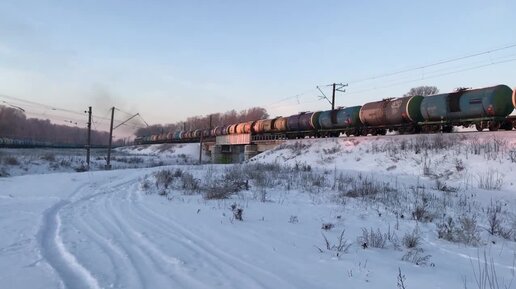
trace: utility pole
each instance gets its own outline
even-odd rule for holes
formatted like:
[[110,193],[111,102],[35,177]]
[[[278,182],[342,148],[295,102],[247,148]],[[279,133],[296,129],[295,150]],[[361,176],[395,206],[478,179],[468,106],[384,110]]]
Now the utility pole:
[[113,131],[114,115],[115,107],[112,107],[111,118],[110,131],[109,138],[108,151],[107,158],[107,162],[106,169],[109,170],[111,169],[110,159],[111,157],[112,137]]
[[90,157],[91,139],[91,133],[92,115],[92,108],[93,107],[89,106],[88,113],[88,124],[87,143],[86,147],[87,153],[86,159],[87,165],[87,170],[91,169],[90,168]]
[[332,83],[334,84],[324,85],[327,87],[331,86],[332,88],[332,98],[331,102],[318,85],[316,87],[321,93],[323,95],[318,97],[321,99],[326,99],[331,105],[332,110],[335,110],[335,100],[336,92],[345,92],[345,88],[344,90],[343,88],[348,86],[348,84],[338,83]]
[[203,133],[201,132],[200,140],[199,155],[199,165],[203,164],[202,163],[202,153],[203,147],[202,149],[203,143]]
[[214,116],[210,114],[209,119],[209,128],[211,132],[212,129],[212,116]]
[[186,122],[184,122],[183,125],[183,131],[186,131]]
[[332,112],[335,108],[335,95],[336,87],[336,83],[333,83],[332,98],[332,103],[331,101],[332,108]]

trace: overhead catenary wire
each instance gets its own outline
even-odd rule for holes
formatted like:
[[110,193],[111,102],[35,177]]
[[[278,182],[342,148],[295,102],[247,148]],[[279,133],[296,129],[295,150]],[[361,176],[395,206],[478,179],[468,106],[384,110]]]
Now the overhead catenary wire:
[[355,84],[366,81],[379,79],[397,75],[413,71],[420,70],[440,65],[459,61],[484,55],[516,47],[516,43],[511,44],[496,48],[479,52],[457,57],[434,62],[429,64],[422,65],[411,68],[407,68],[395,71],[377,75],[360,79],[350,81],[349,84]]
[[[7,99],[10,101],[1,100],[0,104],[4,104],[17,109],[29,116],[34,116],[37,118],[46,119],[51,118],[56,125],[60,121],[77,126],[83,127],[84,119],[70,116],[70,114],[83,117],[85,113],[68,109],[53,106],[46,104],[28,100],[21,98],[3,94],[0,94],[0,98]],[[126,123],[126,121],[115,120],[120,123],[119,126],[123,125],[125,127],[137,129],[144,127],[142,124]],[[109,119],[109,118],[96,115],[92,115],[92,119],[94,117],[98,120],[92,123],[98,132],[97,124],[100,124]],[[15,102],[21,106],[12,104],[10,102]],[[39,107],[43,111],[36,111]],[[147,127],[149,125],[144,121],[143,121]],[[27,106],[32,108],[30,109],[26,109]],[[128,113],[120,110],[118,110],[124,113]],[[87,125],[85,122],[84,124],[85,128]],[[24,109],[20,106],[26,107]]]
[[349,92],[348,95],[356,94],[361,93],[372,91],[380,89],[392,87],[403,84],[420,81],[424,79],[431,79],[449,75],[463,72],[477,69],[495,65],[499,64],[508,63],[516,61],[516,57],[511,59],[508,59],[475,66],[456,70],[437,74],[433,75],[427,75],[423,78],[412,79],[410,80],[393,83],[383,86],[379,86],[372,88]]
[[[85,114],[83,112],[67,109],[49,105],[37,102],[24,99],[17,97],[9,96],[11,95],[0,94],[0,98],[9,99],[13,100],[27,104],[34,106],[38,106],[52,111],[58,111],[65,112],[82,116]],[[98,119],[102,119],[107,121],[111,120],[107,117],[104,117],[96,115],[95,117]]]

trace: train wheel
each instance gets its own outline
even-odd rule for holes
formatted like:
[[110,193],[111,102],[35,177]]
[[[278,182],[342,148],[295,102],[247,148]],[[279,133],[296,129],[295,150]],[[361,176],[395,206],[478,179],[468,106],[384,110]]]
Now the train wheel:
[[483,128],[481,124],[475,124],[475,126],[476,130],[480,132],[483,131]]
[[451,133],[453,130],[453,126],[447,125],[445,126],[443,126],[442,131],[445,133]]
[[508,130],[508,131],[512,130],[512,123],[507,121],[505,121],[500,127],[501,129]]
[[500,123],[498,122],[492,122],[491,124],[490,122],[489,129],[491,131],[498,131],[498,130],[500,127]]

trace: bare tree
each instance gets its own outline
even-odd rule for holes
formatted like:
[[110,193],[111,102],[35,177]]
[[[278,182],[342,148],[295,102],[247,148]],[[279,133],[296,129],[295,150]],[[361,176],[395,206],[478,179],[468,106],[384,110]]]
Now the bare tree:
[[439,93],[439,89],[435,86],[418,86],[420,87],[415,87],[410,89],[409,92],[405,93],[404,96],[418,96],[416,95],[422,96],[426,96],[433,95]]
[[156,134],[166,133],[184,129],[188,130],[199,129],[208,129],[210,126],[210,115],[211,117],[211,127],[222,126],[243,122],[269,118],[269,116],[265,108],[257,107],[253,107],[239,112],[235,110],[231,110],[224,113],[218,113],[202,116],[195,116],[189,117],[184,121],[171,124],[160,125],[160,124],[138,129],[135,133],[136,136],[146,136]]

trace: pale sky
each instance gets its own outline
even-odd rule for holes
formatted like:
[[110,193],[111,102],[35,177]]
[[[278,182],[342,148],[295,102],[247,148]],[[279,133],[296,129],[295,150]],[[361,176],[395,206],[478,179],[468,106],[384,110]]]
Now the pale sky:
[[[113,105],[129,113],[140,112],[148,123],[169,123],[183,120],[190,116],[244,109],[254,106],[265,107],[271,115],[290,115],[298,112],[330,109],[326,100],[319,100],[316,86],[337,82],[350,83],[346,93],[337,95],[337,106],[358,105],[383,98],[401,96],[412,87],[422,85],[436,85],[443,93],[458,87],[479,87],[503,83],[512,87],[516,86],[516,46],[449,63],[417,69],[387,77],[369,79],[376,76],[509,46],[516,44],[516,0],[406,1],[143,1],[122,0],[79,1],[4,0],[0,2],[0,94],[81,112],[91,105],[96,115],[107,117],[109,107]],[[17,102],[11,99],[10,104],[22,106],[29,112],[51,116],[61,112]],[[129,115],[119,113],[117,118],[121,120]]]

